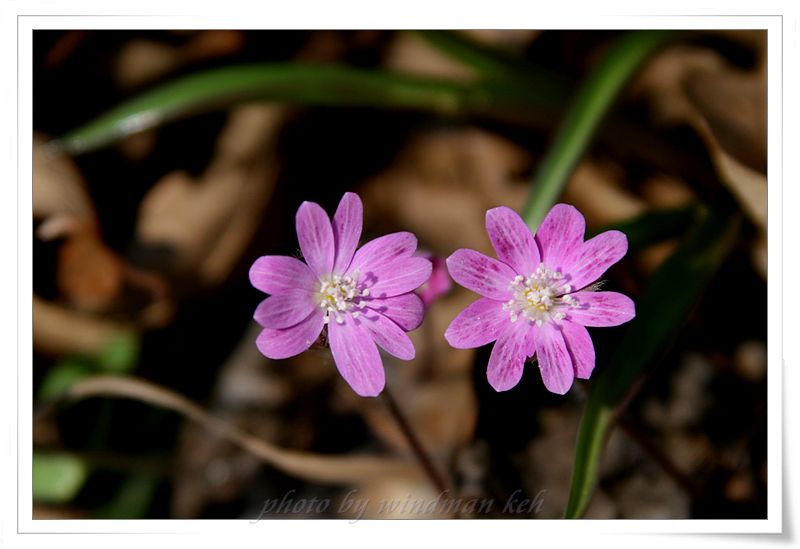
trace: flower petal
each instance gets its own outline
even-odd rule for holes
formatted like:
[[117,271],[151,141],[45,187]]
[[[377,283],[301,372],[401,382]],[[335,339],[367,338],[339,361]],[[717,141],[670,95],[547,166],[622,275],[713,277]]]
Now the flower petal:
[[602,233],[587,241],[577,248],[573,254],[566,262],[565,271],[569,276],[568,283],[575,289],[580,289],[596,281],[610,267],[617,262],[626,254],[628,247],[627,238],[625,234],[619,231],[611,230]]
[[416,249],[417,243],[416,237],[411,232],[396,232],[373,239],[357,250],[354,255],[347,274],[352,274],[356,269],[362,273],[382,266],[388,262],[401,258],[410,257]]
[[470,249],[459,249],[447,258],[447,264],[450,275],[458,283],[464,287],[486,297],[501,301],[508,301],[512,295],[508,287],[516,275],[511,267],[497,260]]
[[589,379],[594,368],[595,364],[595,352],[592,340],[586,328],[576,323],[568,321],[561,323],[562,333],[572,360],[576,377],[582,379]]
[[541,260],[549,269],[565,271],[565,262],[583,242],[585,227],[585,220],[583,216],[575,207],[565,204],[556,204],[549,212],[536,232],[535,238],[540,250]]
[[415,356],[415,349],[411,340],[401,328],[391,320],[377,312],[369,310],[359,315],[359,319],[364,319],[364,325],[369,329],[373,336],[375,342],[388,353],[402,360],[412,360]]
[[493,299],[482,297],[471,304],[460,313],[449,325],[444,335],[449,344],[453,347],[459,349],[465,349],[479,347],[496,340],[504,329],[510,328],[511,324],[509,313],[502,308],[502,303]]
[[487,377],[490,384],[497,392],[506,391],[517,385],[522,376],[529,346],[528,340],[533,330],[530,324],[524,322],[508,323],[506,329],[501,332],[493,348],[488,362]]
[[317,277],[330,274],[333,269],[335,249],[333,231],[327,214],[318,204],[306,201],[301,204],[296,216],[296,230],[300,247],[306,262]]
[[427,281],[432,271],[432,264],[428,259],[417,257],[407,257],[386,262],[382,265],[361,272],[359,280],[359,289],[369,289],[369,296],[376,298],[382,298],[394,296],[409,292],[417,288]]
[[562,333],[555,325],[550,322],[546,322],[535,330],[534,334],[537,356],[543,383],[548,390],[557,394],[565,394],[572,385],[575,374],[573,363]]
[[283,293],[272,295],[261,302],[255,311],[254,318],[263,328],[280,329],[287,328],[299,323],[308,317],[316,307],[311,293],[304,290],[292,289]]
[[579,303],[577,308],[565,309],[567,319],[584,326],[597,327],[605,327],[616,326],[626,322],[635,317],[635,305],[630,298],[620,293],[607,291],[599,292],[590,292],[575,292],[570,295]]
[[498,259],[513,268],[518,274],[529,275],[535,271],[540,262],[539,251],[529,227],[515,211],[510,208],[502,206],[486,211],[486,229]]
[[385,385],[385,374],[380,355],[370,332],[363,324],[356,319],[348,318],[342,325],[331,321],[328,326],[328,333],[331,351],[338,370],[342,376],[355,392],[361,396],[377,396],[383,389]]
[[335,256],[333,272],[337,274],[344,274],[348,268],[358,244],[361,235],[363,219],[363,206],[360,198],[356,193],[346,192],[342,198],[335,213],[332,224],[335,246]]
[[297,355],[308,349],[317,339],[322,331],[324,320],[324,314],[322,310],[314,310],[306,319],[291,327],[283,329],[275,329],[265,328],[258,337],[256,343],[262,354],[272,359],[282,359]]
[[423,320],[424,316],[424,305],[420,297],[412,293],[407,293],[399,295],[385,298],[363,300],[367,307],[380,313],[393,321],[404,330],[411,331],[419,327]]
[[252,286],[268,294],[276,294],[295,289],[306,289],[312,291],[317,283],[317,279],[307,265],[300,260],[287,256],[262,256],[255,261],[249,272],[249,276]]

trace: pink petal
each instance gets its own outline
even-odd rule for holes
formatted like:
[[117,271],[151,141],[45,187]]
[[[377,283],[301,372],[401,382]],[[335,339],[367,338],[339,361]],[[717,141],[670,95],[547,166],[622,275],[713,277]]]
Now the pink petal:
[[532,331],[530,324],[524,322],[508,323],[507,328],[501,332],[492,350],[488,364],[487,377],[490,384],[497,392],[506,391],[517,385],[522,376],[529,346],[528,340]]
[[575,292],[570,294],[578,303],[578,307],[563,310],[567,313],[567,319],[584,326],[599,327],[617,326],[630,320],[635,317],[635,306],[632,300],[623,294],[608,291],[598,292],[590,292]]
[[286,292],[270,296],[261,302],[255,311],[254,318],[262,327],[274,329],[288,328],[306,319],[317,306],[313,300],[313,294],[305,290],[292,289]]
[[506,264],[470,249],[459,249],[447,258],[447,264],[451,277],[462,286],[486,297],[501,301],[507,301],[513,296],[507,288],[517,274]]
[[363,208],[361,200],[357,194],[348,192],[342,198],[335,213],[332,224],[335,246],[335,258],[333,272],[339,274],[344,274],[349,266],[361,235],[363,218]]
[[255,261],[250,270],[249,275],[252,286],[268,294],[276,294],[295,289],[305,289],[313,291],[318,281],[307,265],[297,259],[286,256],[262,256]]
[[322,310],[318,309],[313,312],[303,321],[291,327],[283,329],[273,329],[265,328],[258,337],[256,343],[259,350],[267,357],[273,359],[282,359],[297,355],[308,349],[318,339],[323,327],[324,315]]
[[562,333],[572,360],[576,377],[582,379],[589,379],[594,368],[595,364],[595,352],[592,340],[586,328],[573,322],[563,322],[561,325]]
[[359,396],[376,396],[383,390],[385,383],[385,374],[382,362],[376,345],[369,330],[361,322],[350,317],[342,325],[335,322],[329,322],[328,332],[330,347],[338,370],[345,380]]
[[369,295],[374,298],[382,298],[394,296],[413,291],[427,281],[432,271],[432,265],[429,260],[419,257],[408,257],[393,260],[369,270],[361,272],[359,280],[359,288],[365,288],[369,290]]
[[415,349],[411,340],[401,328],[391,320],[376,312],[370,311],[366,311],[359,316],[359,319],[364,319],[364,325],[369,329],[373,336],[375,342],[388,353],[402,360],[412,360],[415,356]]
[[330,221],[325,211],[318,204],[306,201],[301,204],[296,216],[296,231],[301,250],[306,261],[314,274],[318,277],[330,274],[333,268],[335,248],[333,232]]
[[362,274],[400,258],[410,257],[416,249],[417,243],[416,237],[411,232],[398,232],[379,237],[368,242],[356,251],[348,271],[348,275],[358,269]]
[[571,357],[561,331],[552,323],[546,322],[541,326],[536,328],[534,334],[537,356],[543,382],[546,388],[550,391],[557,394],[565,394],[572,385],[575,374]]
[[412,293],[407,293],[391,297],[365,300],[364,302],[367,307],[378,312],[392,320],[404,330],[411,331],[419,327],[423,320],[424,316],[424,305],[421,299],[416,295]]
[[549,212],[536,232],[535,239],[539,246],[541,254],[541,260],[549,269],[565,271],[566,267],[570,265],[565,262],[582,243],[585,230],[585,221],[583,216],[575,207],[565,204],[557,204]]
[[532,233],[527,225],[515,211],[507,207],[502,206],[486,211],[486,229],[498,259],[512,267],[518,274],[529,275],[535,271],[540,262],[539,252]]
[[580,289],[596,281],[610,267],[621,259],[626,254],[628,247],[627,238],[623,232],[613,230],[601,233],[579,246],[567,262],[570,265],[565,265],[566,272],[569,276],[568,282],[575,290]]
[[493,299],[482,297],[465,308],[449,325],[444,335],[449,344],[453,347],[459,349],[465,349],[479,347],[496,340],[504,329],[508,329],[511,325],[509,313],[502,308],[502,303]]

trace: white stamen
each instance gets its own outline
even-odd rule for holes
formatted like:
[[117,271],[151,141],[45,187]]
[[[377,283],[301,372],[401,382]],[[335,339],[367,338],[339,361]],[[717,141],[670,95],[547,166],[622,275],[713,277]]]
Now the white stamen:
[[347,275],[331,275],[322,279],[317,293],[319,306],[325,311],[324,323],[328,324],[332,315],[338,324],[344,324],[348,312],[355,318],[360,314],[352,309],[363,309],[366,303],[360,298],[369,296],[369,289],[358,287],[359,271],[357,270]]
[[502,305],[503,309],[509,312],[511,322],[516,322],[520,317],[538,326],[542,326],[545,321],[560,321],[567,317],[563,309],[578,306],[577,301],[568,293],[572,291],[570,284],[563,284],[563,273],[549,269],[541,262],[535,271],[528,276],[517,275],[509,284],[508,288],[513,294],[513,298]]

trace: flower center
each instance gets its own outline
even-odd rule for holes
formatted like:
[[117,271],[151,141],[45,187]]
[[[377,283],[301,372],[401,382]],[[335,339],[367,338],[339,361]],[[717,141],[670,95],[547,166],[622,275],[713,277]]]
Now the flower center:
[[[349,312],[355,318],[360,314],[359,310],[363,308],[364,304],[361,298],[369,296],[369,289],[360,290],[358,286],[359,271],[355,270],[351,275],[344,276],[338,275],[329,275],[321,279],[320,287],[317,293],[319,306],[325,311],[324,324],[328,324],[331,314],[338,324],[343,324],[345,319],[342,315]],[[360,309],[354,311],[351,309]]]
[[503,309],[509,311],[511,321],[516,322],[520,316],[524,319],[540,327],[544,321],[555,320],[561,320],[565,317],[565,313],[559,310],[565,306],[570,307],[578,306],[576,302],[568,293],[573,289],[567,284],[563,284],[563,273],[547,268],[542,262],[535,272],[526,277],[518,275],[510,283],[508,288],[513,294],[513,298],[503,305]]

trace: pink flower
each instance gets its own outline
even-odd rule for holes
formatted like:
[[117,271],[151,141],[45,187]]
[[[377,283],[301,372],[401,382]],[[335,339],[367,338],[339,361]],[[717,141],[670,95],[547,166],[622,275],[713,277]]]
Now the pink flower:
[[423,305],[419,297],[411,292],[427,280],[431,273],[431,263],[426,259],[413,256],[417,243],[416,237],[408,232],[399,232],[376,238],[356,250],[361,235],[363,210],[360,198],[355,193],[345,193],[331,222],[325,211],[315,202],[303,202],[296,215],[296,229],[300,247],[306,262],[287,256],[262,256],[250,268],[250,280],[254,287],[270,295],[256,309],[254,318],[264,328],[256,340],[257,347],[267,358],[282,359],[302,353],[316,341],[325,326],[332,354],[339,372],[356,393],[362,396],[377,396],[385,386],[385,373],[376,344],[396,358],[411,360],[416,351],[406,332],[419,327],[423,317]]
[[559,204],[551,209],[534,236],[517,213],[505,206],[487,210],[485,226],[498,259],[493,259],[473,250],[459,249],[447,259],[448,270],[457,283],[483,296],[469,306],[452,321],[445,333],[446,340],[455,348],[472,348],[496,341],[489,360],[487,374],[490,385],[497,391],[510,390],[520,381],[526,359],[536,355],[544,384],[549,391],[563,395],[571,388],[574,378],[589,379],[595,363],[594,347],[586,327],[617,326],[635,317],[634,305],[631,299],[619,293],[594,291],[592,284],[627,252],[627,237],[619,231],[607,231],[584,242],[585,220],[578,210],[571,205]]
[[450,291],[452,287],[452,281],[447,271],[446,264],[444,259],[429,252],[418,252],[418,256],[428,258],[432,264],[432,273],[429,279],[414,292],[421,298],[426,309],[435,301],[440,297]]

